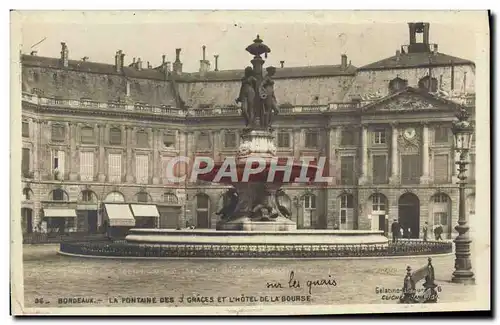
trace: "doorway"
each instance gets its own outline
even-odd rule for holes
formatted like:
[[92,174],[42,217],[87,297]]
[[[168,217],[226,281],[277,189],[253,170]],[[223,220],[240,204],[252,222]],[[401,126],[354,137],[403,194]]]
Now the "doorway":
[[407,232],[409,227],[411,232],[410,234],[410,238],[419,238],[420,232],[420,205],[418,197],[412,193],[405,193],[399,198],[398,205],[398,210],[399,222],[401,226],[404,230],[404,237],[407,238],[408,234]]
[[196,198],[196,228],[201,228],[203,229],[210,228],[210,200],[208,196],[204,194],[199,194]]
[[87,210],[88,222],[88,232],[92,234],[97,233],[97,210]]

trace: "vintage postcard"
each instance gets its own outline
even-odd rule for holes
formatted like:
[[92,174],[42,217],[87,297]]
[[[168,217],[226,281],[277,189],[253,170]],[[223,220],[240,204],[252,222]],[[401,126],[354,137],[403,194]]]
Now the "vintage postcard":
[[126,315],[301,315],[490,310],[490,254],[489,29],[487,12],[418,11],[408,12],[190,11],[115,12],[11,11],[11,135],[11,295],[13,315],[58,315],[63,314]]

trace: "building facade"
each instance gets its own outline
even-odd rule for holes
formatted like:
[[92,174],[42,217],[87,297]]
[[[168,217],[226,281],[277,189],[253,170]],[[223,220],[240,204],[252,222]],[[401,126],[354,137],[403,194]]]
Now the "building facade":
[[[101,207],[107,203],[135,205],[134,216],[137,224],[173,228],[191,224],[199,228],[215,228],[218,210],[222,205],[222,195],[228,188],[220,185],[185,182],[181,184],[169,183],[165,170],[170,159],[177,156],[209,156],[218,161],[235,155],[244,124],[235,105],[243,70],[218,70],[217,56],[214,71],[205,56],[205,46],[199,72],[183,73],[179,48],[173,65],[163,56],[161,65],[155,67],[136,58],[126,67],[123,52],[117,50],[114,65],[89,62],[86,58],[70,61],[68,45],[62,43],[61,58],[46,58],[34,54],[22,55],[22,223],[24,232],[45,231],[98,232],[106,221]],[[286,186],[284,200],[299,228],[332,229],[382,229],[395,218],[417,238],[424,223],[431,225],[442,224],[447,236],[451,236],[458,217],[458,192],[451,123],[459,106],[466,106],[475,116],[475,67],[473,62],[438,52],[438,45],[429,43],[430,25],[426,23],[408,23],[410,42],[402,47],[391,57],[360,67],[353,66],[343,54],[338,65],[298,67],[277,67],[275,86],[280,112],[274,125],[279,157],[327,157],[327,169],[334,182],[327,184],[294,184]],[[475,149],[473,145],[469,173],[467,212],[474,215]],[[149,205],[157,208],[154,224],[146,221],[156,213],[144,212]],[[186,166],[177,166],[178,173],[184,173]]]

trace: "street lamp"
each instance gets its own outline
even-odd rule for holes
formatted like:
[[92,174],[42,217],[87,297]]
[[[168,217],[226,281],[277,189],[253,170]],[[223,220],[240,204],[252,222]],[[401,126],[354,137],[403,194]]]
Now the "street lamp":
[[452,282],[456,283],[471,284],[475,284],[474,273],[471,271],[472,267],[470,257],[470,244],[472,241],[469,237],[468,233],[469,229],[467,222],[465,203],[465,190],[467,165],[469,164],[468,155],[471,145],[471,141],[473,133],[473,128],[468,120],[470,114],[465,108],[461,108],[457,115],[458,120],[453,122],[452,131],[454,135],[454,148],[459,155],[459,160],[455,162],[458,166],[459,202],[459,208],[458,225],[454,228],[459,234],[454,241],[455,245],[455,270],[453,273]]

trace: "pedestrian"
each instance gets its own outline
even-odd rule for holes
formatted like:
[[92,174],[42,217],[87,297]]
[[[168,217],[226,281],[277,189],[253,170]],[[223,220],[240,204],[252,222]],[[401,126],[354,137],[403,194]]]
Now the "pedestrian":
[[401,228],[397,220],[395,219],[394,219],[392,224],[391,225],[392,238],[392,242],[395,243],[398,241],[398,238],[400,234],[400,228]]
[[411,231],[411,228],[407,228],[407,239],[411,239],[411,233],[412,235]]
[[400,234],[401,238],[404,238],[404,229],[401,225],[400,227]]
[[440,223],[439,223],[435,226],[434,230],[435,240],[442,240],[441,233],[442,235],[443,229]]
[[339,225],[336,223],[335,222],[333,229],[335,230],[339,230]]
[[428,238],[427,239],[428,233],[428,222],[425,222],[422,230],[423,234],[423,241],[426,242],[427,242]]

